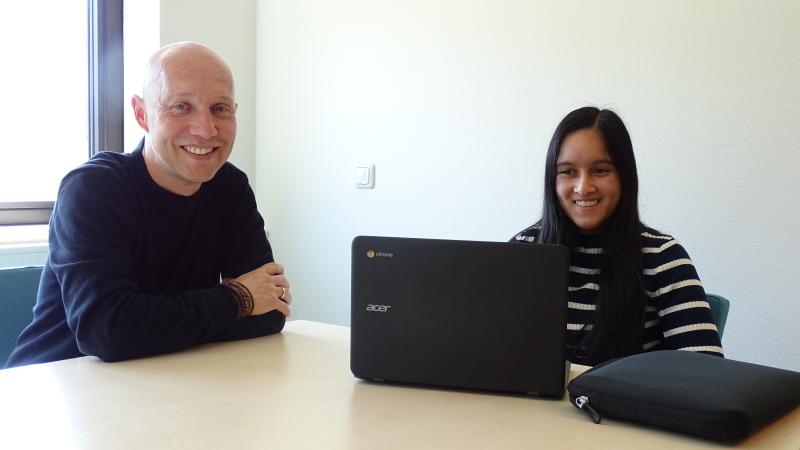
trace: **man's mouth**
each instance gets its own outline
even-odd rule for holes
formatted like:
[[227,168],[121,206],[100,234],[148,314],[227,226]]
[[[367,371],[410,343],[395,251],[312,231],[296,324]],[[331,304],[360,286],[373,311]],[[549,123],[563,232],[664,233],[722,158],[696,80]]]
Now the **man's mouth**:
[[188,146],[182,146],[182,148],[190,153],[197,155],[206,155],[214,151],[215,147],[208,147]]
[[577,206],[582,207],[590,207],[595,205],[600,201],[598,200],[575,200],[574,202]]

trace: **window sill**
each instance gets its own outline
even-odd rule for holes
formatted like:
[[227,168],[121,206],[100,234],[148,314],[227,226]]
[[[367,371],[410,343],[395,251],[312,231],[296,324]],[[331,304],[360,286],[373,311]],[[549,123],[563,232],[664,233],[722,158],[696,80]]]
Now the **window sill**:
[[36,244],[46,245],[48,240],[48,225],[26,225],[22,226],[0,226],[0,248],[4,248],[8,246],[12,246]]
[[37,265],[43,265],[47,257],[48,248],[47,237],[47,225],[34,225],[30,226],[0,226],[0,268],[5,267],[15,267]]

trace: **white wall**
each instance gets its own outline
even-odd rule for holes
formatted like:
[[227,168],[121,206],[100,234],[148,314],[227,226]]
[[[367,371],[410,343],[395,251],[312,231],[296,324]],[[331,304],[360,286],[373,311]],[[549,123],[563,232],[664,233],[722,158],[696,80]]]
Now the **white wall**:
[[[800,66],[796,48],[800,37],[800,4],[794,0],[757,2],[734,0],[652,2],[630,1],[356,0],[262,0],[257,3],[257,197],[268,224],[276,257],[285,264],[293,285],[295,317],[342,324],[349,323],[350,240],[360,234],[492,240],[505,240],[539,215],[544,154],[553,129],[565,113],[591,103],[617,110],[629,126],[639,161],[642,215],[647,224],[676,235],[693,257],[707,290],[732,299],[724,343],[728,357],[800,370],[800,292],[797,288],[800,246],[793,231],[798,214],[793,205],[800,196],[800,150],[795,136],[800,122]],[[354,188],[355,165],[376,163],[377,180],[374,191]]]
[[196,41],[209,47],[220,55],[229,65],[234,75],[238,105],[237,117],[238,131],[233,153],[230,158],[231,162],[247,173],[252,185],[255,185],[255,80],[255,0],[227,0],[223,2],[212,0],[160,0],[160,45],[181,41]]

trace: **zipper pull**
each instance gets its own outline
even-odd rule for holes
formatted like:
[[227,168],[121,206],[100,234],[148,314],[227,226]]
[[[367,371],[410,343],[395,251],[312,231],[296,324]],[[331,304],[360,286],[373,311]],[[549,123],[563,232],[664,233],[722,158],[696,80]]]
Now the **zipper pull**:
[[601,417],[599,413],[589,404],[589,398],[586,396],[582,396],[575,398],[575,405],[589,416],[594,423],[599,424],[601,421]]

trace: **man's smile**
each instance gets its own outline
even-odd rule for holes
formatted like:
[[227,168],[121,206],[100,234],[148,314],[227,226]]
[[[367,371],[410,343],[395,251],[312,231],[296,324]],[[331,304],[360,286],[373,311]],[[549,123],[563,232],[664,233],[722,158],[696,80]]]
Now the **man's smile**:
[[198,155],[206,155],[214,151],[216,147],[208,147],[188,146],[181,146],[181,148],[193,154]]

